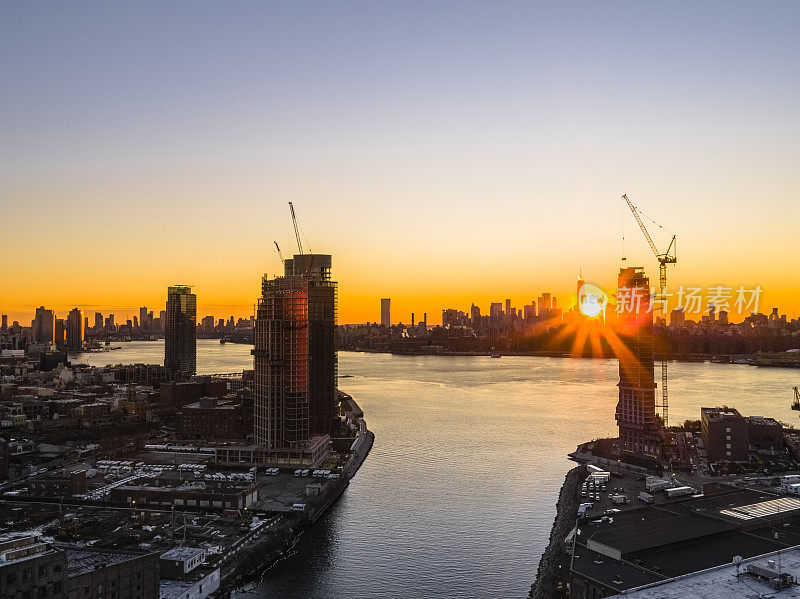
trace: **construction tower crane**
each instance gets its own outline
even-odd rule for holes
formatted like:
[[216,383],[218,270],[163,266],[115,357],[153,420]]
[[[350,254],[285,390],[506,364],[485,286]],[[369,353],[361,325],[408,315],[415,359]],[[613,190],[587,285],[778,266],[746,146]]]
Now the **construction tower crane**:
[[281,251],[277,241],[274,241],[274,244],[276,248],[276,249],[282,264],[284,262],[284,258]]
[[296,216],[295,210],[292,202],[288,202],[290,210],[296,238],[299,254],[303,256],[303,249],[299,227]]
[[[654,254],[659,262],[659,280],[660,294],[658,298],[661,302],[664,311],[664,301],[666,297],[667,275],[667,264],[673,264],[677,263],[676,250],[676,238],[674,234],[665,253],[659,252],[640,216],[640,211],[629,199],[626,195],[622,195],[622,199],[627,203]],[[661,404],[655,406],[661,408],[665,428],[668,427],[668,369],[666,355],[666,313],[662,313],[662,338],[664,345],[661,360],[662,382],[662,399]]]

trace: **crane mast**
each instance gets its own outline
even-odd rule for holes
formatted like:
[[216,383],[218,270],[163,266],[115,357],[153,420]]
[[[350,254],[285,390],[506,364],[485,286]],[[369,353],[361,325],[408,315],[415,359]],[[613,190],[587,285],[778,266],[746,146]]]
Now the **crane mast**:
[[288,202],[290,210],[295,233],[299,254],[303,256],[303,250],[299,228],[294,208],[292,202]]
[[667,277],[667,264],[673,264],[677,263],[676,250],[676,238],[674,234],[667,249],[664,253],[659,252],[654,242],[640,216],[639,211],[626,195],[622,195],[622,199],[627,203],[652,251],[659,263],[659,282],[660,292],[658,299],[662,306],[662,338],[664,346],[662,352],[661,362],[662,382],[662,397],[661,404],[655,406],[661,408],[665,428],[668,427],[668,368],[666,354],[666,313],[664,301],[666,297]]

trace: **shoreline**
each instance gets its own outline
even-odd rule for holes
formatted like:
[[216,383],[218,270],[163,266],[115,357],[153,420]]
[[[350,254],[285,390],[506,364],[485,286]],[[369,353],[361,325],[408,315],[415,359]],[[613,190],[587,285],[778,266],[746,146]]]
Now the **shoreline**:
[[[384,354],[408,357],[492,357],[492,351],[466,351],[462,352],[450,351],[439,351],[433,353],[376,350],[370,349],[338,349],[339,352],[374,354]],[[749,354],[738,354],[727,356],[731,360],[721,360],[719,354],[699,354],[692,356],[672,357],[667,360],[668,362],[691,363],[703,363],[707,362],[725,365],[731,364],[736,365],[753,365],[761,367],[780,367],[777,365],[751,364],[749,362],[733,360],[755,360],[756,356]],[[569,359],[606,360],[617,360],[617,356],[611,355],[603,356],[577,355],[569,352],[551,351],[504,351],[500,357],[545,357]],[[781,367],[800,367],[800,362],[796,366],[781,365]],[[660,361],[660,356],[656,355],[654,359]]]
[[306,517],[289,514],[280,516],[282,521],[270,532],[269,538],[241,548],[242,554],[236,557],[236,565],[226,572],[222,572],[219,589],[211,596],[217,599],[226,599],[231,597],[233,592],[240,590],[242,586],[255,583],[257,578],[267,572],[282,560],[289,556],[304,532],[314,525],[319,519],[323,517],[342,495],[352,479],[363,464],[372,449],[375,436],[367,427],[361,409],[349,394],[344,394],[351,405],[350,413],[357,419],[359,430],[352,446],[353,453],[343,469],[341,479],[333,486],[321,504],[313,509]]
[[[564,540],[576,524],[578,507],[580,500],[580,488],[587,474],[587,467],[583,464],[579,464],[568,471],[559,493],[559,497],[556,506],[556,514],[548,543],[540,559],[536,576],[528,595],[528,599],[546,599],[557,598],[558,582],[564,582],[563,577],[569,573],[569,561],[562,546]],[[560,573],[562,580],[557,579]]]

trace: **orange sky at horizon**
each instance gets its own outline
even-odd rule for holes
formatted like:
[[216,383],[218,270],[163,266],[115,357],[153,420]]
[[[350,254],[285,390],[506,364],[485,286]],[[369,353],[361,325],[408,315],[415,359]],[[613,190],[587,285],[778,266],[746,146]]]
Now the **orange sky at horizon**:
[[[499,287],[496,292],[478,288],[472,293],[464,284],[452,287],[448,293],[431,285],[425,289],[415,289],[413,293],[401,294],[400,285],[387,285],[387,293],[379,293],[374,284],[361,284],[360,288],[354,288],[337,275],[334,255],[334,278],[339,282],[339,323],[344,325],[380,321],[380,298],[392,298],[392,322],[410,323],[412,311],[418,323],[427,311],[429,325],[440,325],[442,309],[452,308],[468,312],[473,302],[480,307],[482,314],[488,314],[490,302],[503,302],[508,298],[517,309],[536,300],[545,291],[558,299],[558,306],[566,311],[576,305],[576,274],[557,278],[552,285],[531,283],[526,290],[522,284]],[[16,305],[1,298],[0,312],[8,315],[9,322],[18,321],[24,326],[29,326],[35,310],[40,305],[56,310],[57,317],[63,317],[74,307],[80,308],[93,324],[95,312],[114,313],[118,325],[138,315],[140,306],[146,306],[157,315],[163,309],[168,285],[194,282],[189,277],[178,281],[164,282],[158,286],[150,282],[122,291],[130,295],[122,297],[102,289],[93,292],[91,284],[69,293],[75,301],[43,290],[35,296],[38,301],[27,301]],[[260,285],[260,277],[255,277],[250,301],[246,294],[246,282],[232,277],[216,284],[209,280],[195,285],[194,289],[198,296],[198,320],[207,315],[227,319],[231,316],[247,318],[252,313]],[[731,322],[740,322],[751,310],[740,314],[735,310],[736,288],[743,284],[748,292],[758,286],[762,288],[757,311],[768,313],[775,307],[790,318],[797,318],[800,289],[772,288],[762,283],[736,280],[703,285],[694,283],[683,285],[686,290],[690,287],[701,287],[703,314],[707,308],[708,294],[712,288],[721,285],[731,288],[729,316]],[[597,284],[611,294],[615,288],[615,277],[596,278],[583,271],[584,279]],[[656,265],[644,268],[654,284]],[[677,299],[674,295],[669,301],[670,309],[677,306]],[[701,314],[688,314],[687,318],[699,320]],[[671,284],[668,291],[678,291]],[[34,294],[25,297],[30,300]]]

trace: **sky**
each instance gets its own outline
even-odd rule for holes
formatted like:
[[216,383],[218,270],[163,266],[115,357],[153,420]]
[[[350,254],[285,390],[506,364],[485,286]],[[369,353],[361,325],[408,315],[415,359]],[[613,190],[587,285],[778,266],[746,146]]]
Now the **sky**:
[[379,320],[381,297],[392,297],[393,320],[408,322],[412,311],[438,323],[442,310],[511,299],[519,307],[549,290],[566,306],[574,301],[576,276],[613,288],[622,256],[657,277],[657,262],[620,197],[624,193],[663,229],[647,223],[660,250],[677,234],[678,262],[669,271],[670,286],[761,286],[761,307],[799,316],[800,184],[800,4],[793,2],[233,2],[7,2],[0,7],[0,310],[26,325],[39,304],[64,312],[74,306],[131,316],[142,306],[163,310],[168,284],[194,284],[201,315],[249,315],[259,293],[261,275],[282,271],[273,240],[287,255],[296,250],[287,203],[292,200],[312,251],[332,254],[342,323]]

